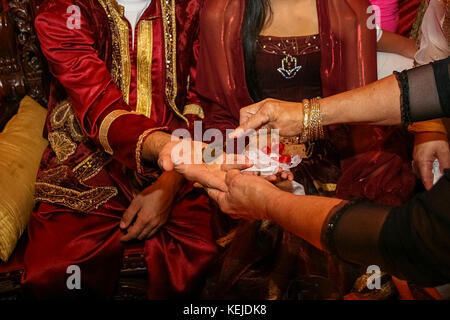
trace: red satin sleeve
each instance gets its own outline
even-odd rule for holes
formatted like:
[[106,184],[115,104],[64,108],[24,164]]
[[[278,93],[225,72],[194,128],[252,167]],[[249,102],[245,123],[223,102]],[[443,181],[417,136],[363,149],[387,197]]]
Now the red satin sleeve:
[[83,3],[77,2],[81,13],[80,28],[68,28],[67,22],[71,14],[67,13],[67,8],[75,3],[69,0],[61,0],[47,3],[34,22],[43,53],[48,61],[50,72],[64,87],[75,112],[86,135],[127,167],[134,169],[138,168],[140,161],[137,157],[140,153],[138,144],[148,130],[156,127],[156,123],[147,117],[132,112],[131,108],[123,99],[122,93],[115,83],[105,62],[99,57],[99,53],[96,49],[96,35],[92,21],[89,15],[89,8],[83,7]]
[[197,66],[197,62],[199,55],[199,40],[197,39],[193,45],[193,60],[190,65],[191,65],[189,75],[189,86],[187,96],[187,102],[184,108],[183,114],[189,121],[189,128],[188,128],[192,136],[194,133],[194,128],[193,126],[195,121],[203,121],[204,117],[205,117],[201,101],[197,93],[196,88]]

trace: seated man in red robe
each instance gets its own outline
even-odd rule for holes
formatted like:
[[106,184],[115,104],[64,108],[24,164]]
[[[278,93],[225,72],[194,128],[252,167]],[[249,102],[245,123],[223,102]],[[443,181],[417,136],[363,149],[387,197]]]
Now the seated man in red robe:
[[[54,78],[51,87],[45,135],[50,143],[43,156],[36,184],[37,211],[32,214],[28,229],[29,241],[25,256],[24,288],[27,294],[36,298],[68,297],[73,298],[87,297],[108,298],[113,296],[119,275],[124,242],[145,239],[145,257],[148,268],[148,298],[171,298],[193,293],[198,289],[206,269],[217,252],[210,229],[210,211],[209,200],[203,191],[196,190],[179,175],[172,172],[161,173],[156,163],[160,152],[170,139],[170,132],[178,128],[188,128],[192,120],[203,116],[195,95],[186,88],[194,86],[196,38],[201,0],[182,1],[175,4],[175,0],[142,0],[140,4],[123,2],[124,7],[112,0],[47,0],[41,7],[35,23],[42,49]],[[69,280],[75,269],[79,275],[79,283]]]

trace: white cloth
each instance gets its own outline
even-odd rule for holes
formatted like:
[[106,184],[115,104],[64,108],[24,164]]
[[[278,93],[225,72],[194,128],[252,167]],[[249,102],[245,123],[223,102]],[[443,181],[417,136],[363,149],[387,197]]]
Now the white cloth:
[[382,52],[377,52],[377,58],[378,80],[386,77],[392,75],[394,71],[400,72],[404,70],[414,68],[414,60],[405,57],[397,54]]
[[443,30],[443,26],[446,10],[446,5],[443,0],[431,0],[422,22],[421,29],[420,48],[416,54],[415,59],[419,64],[423,65],[438,60],[443,59],[450,55],[450,47]]
[[150,5],[152,0],[118,0],[119,4],[125,8],[124,13],[125,17],[129,22],[132,28],[132,46],[134,49],[134,42],[135,28],[140,18],[145,11]]

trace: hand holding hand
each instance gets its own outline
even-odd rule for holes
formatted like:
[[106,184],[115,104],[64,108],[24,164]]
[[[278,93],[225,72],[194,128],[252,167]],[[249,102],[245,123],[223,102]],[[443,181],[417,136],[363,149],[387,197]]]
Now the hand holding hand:
[[218,203],[222,211],[237,219],[267,219],[269,215],[267,205],[271,199],[277,199],[276,193],[281,191],[271,183],[265,180],[255,176],[241,174],[239,170],[231,170],[227,172],[225,180],[226,181],[227,191],[210,188],[206,189],[210,197]]
[[237,138],[245,134],[247,130],[260,128],[262,126],[266,126],[273,129],[278,129],[281,136],[297,136],[302,132],[303,122],[303,104],[272,99],[267,99],[244,108],[240,109],[240,125],[234,132],[230,134],[230,138]]

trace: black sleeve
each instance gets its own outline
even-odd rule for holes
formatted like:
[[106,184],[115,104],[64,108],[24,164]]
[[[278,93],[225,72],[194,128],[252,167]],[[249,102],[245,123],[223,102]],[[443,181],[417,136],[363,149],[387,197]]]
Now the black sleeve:
[[404,206],[392,210],[385,221],[380,234],[380,249],[387,269],[391,273],[403,279],[411,280],[418,284],[426,286],[435,286],[450,283],[450,173],[448,169],[446,174],[430,191],[417,196]]
[[444,117],[450,117],[450,56],[448,58],[426,65],[399,73],[396,73],[401,91],[401,98],[402,118],[405,123],[410,123]]
[[324,246],[330,251],[345,261],[367,265],[378,265],[385,272],[421,285],[433,286],[450,283],[450,171],[447,171],[443,178],[436,184],[432,190],[417,196],[401,207],[394,209],[365,202],[359,202],[345,206],[332,215],[328,222],[328,226],[324,231]]

